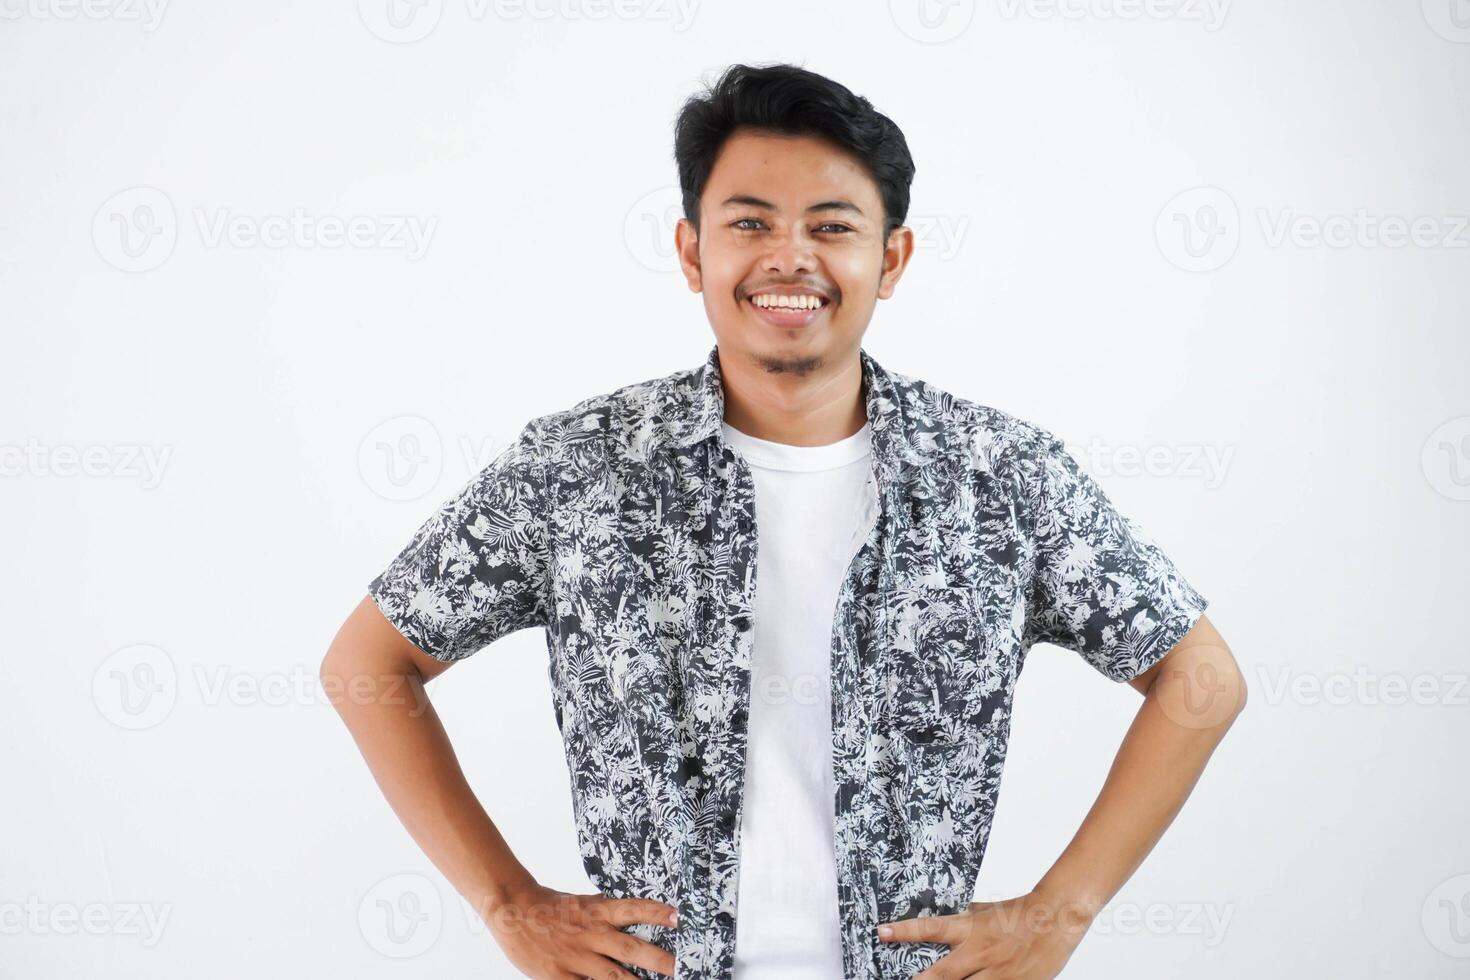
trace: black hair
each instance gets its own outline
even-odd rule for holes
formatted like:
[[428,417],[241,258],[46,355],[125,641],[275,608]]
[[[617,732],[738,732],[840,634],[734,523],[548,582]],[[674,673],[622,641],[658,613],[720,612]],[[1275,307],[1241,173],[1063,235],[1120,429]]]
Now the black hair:
[[869,101],[829,78],[791,64],[757,66],[738,64],[727,67],[713,86],[685,101],[676,118],[674,148],[685,216],[699,229],[699,200],[722,147],[738,127],[791,136],[818,136],[838,145],[860,160],[878,185],[884,209],[883,243],[906,220],[915,166],[901,130],[891,119],[875,110]]

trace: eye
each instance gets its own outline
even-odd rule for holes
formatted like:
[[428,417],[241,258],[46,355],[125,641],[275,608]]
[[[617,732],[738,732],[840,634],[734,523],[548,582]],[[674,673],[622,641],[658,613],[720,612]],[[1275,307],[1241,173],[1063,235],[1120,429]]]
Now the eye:
[[744,231],[755,230],[749,228],[739,227],[745,222],[751,222],[760,223],[760,219],[753,217],[746,217],[738,219],[731,223],[731,227],[734,227],[738,230]]
[[819,226],[818,230],[829,228],[832,229],[836,229],[840,232],[848,232],[853,230],[850,227],[840,223],[827,223]]

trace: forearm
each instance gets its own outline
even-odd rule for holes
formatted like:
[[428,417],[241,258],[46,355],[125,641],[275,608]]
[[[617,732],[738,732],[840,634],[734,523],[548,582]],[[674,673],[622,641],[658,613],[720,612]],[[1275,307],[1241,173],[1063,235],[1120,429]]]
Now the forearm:
[[[1221,643],[1177,647],[1164,661],[1123,741],[1097,799],[1067,848],[1034,890],[1091,917],[1117,893],[1158,842],[1186,801],[1214,750],[1245,703],[1244,684],[1233,658]],[[1202,689],[1208,689],[1206,712],[1197,703]]]
[[[323,680],[331,679],[332,702],[348,727],[383,794],[414,840],[457,890],[485,917],[510,891],[535,881],[532,875],[520,864],[469,786],[442,723],[428,698],[421,676],[411,667],[381,665],[381,669],[345,668],[330,655],[323,666]],[[358,692],[351,689],[356,677]]]

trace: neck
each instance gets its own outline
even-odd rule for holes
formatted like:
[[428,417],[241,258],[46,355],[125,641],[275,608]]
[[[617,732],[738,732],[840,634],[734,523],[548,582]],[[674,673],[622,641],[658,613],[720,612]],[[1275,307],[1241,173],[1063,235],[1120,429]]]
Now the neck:
[[724,421],[736,429],[756,438],[797,446],[827,445],[855,434],[867,421],[860,356],[857,348],[837,358],[778,360],[719,348],[719,358],[724,397]]

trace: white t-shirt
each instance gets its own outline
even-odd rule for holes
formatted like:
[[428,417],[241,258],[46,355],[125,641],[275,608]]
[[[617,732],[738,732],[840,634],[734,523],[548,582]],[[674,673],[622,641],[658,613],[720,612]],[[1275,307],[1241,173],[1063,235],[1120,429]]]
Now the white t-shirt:
[[734,980],[839,980],[844,975],[838,908],[834,834],[830,668],[833,615],[843,577],[866,535],[877,504],[868,424],[849,438],[823,446],[803,447],[756,439],[724,423],[724,438],[751,465],[755,488],[757,560],[753,623],[752,684],[743,811],[740,827]]

